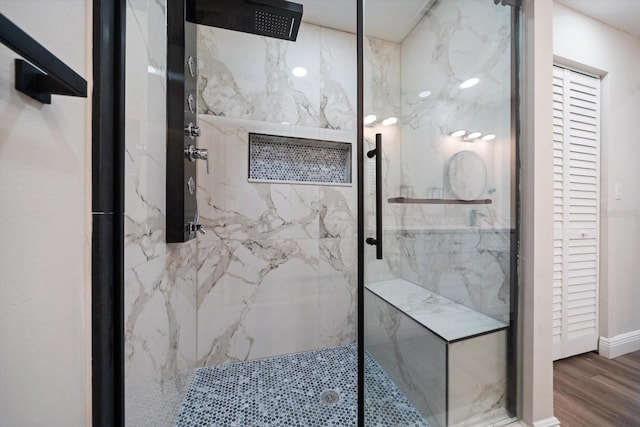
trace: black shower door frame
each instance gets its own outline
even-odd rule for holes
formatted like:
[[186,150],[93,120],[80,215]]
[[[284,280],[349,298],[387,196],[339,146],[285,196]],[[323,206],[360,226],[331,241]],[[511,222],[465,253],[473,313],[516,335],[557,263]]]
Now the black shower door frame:
[[[126,0],[93,0],[93,82],[92,105],[92,301],[92,426],[97,427],[125,426],[124,357],[124,234],[125,74]],[[511,163],[511,194],[516,225],[511,241],[511,320],[508,332],[508,408],[515,414],[519,413],[517,332],[518,328],[518,283],[517,258],[520,224],[519,174],[520,168],[519,156],[520,32],[520,13],[519,2],[510,2],[512,6],[511,129],[512,156]],[[358,335],[358,426],[364,426],[364,244],[364,174],[363,161],[364,125],[363,88],[364,72],[364,0],[355,0],[357,4],[357,199],[358,219],[357,223]]]

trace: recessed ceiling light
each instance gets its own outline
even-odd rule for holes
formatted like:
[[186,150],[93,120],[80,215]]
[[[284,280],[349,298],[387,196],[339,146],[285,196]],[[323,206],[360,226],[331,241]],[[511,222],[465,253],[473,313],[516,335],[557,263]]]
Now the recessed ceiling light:
[[296,67],[292,70],[292,74],[297,77],[303,77],[307,75],[307,71],[305,68],[301,67]]
[[474,139],[478,138],[482,135],[481,132],[473,132],[468,135],[469,140],[470,139]]
[[474,77],[474,78],[469,79],[460,84],[459,88],[466,89],[472,87],[479,83],[479,78]]
[[431,91],[426,90],[421,92],[417,95],[421,98],[425,98],[431,95]]
[[364,119],[364,124],[367,125],[374,123],[377,119],[377,116],[372,114],[371,115],[367,115]]
[[492,134],[488,134],[484,136],[483,135],[482,140],[487,141],[489,141],[495,139],[496,135]]
[[282,121],[281,124],[286,125],[290,125],[290,123],[285,121]]
[[386,119],[385,118],[382,122],[382,125],[387,126],[389,126],[397,123],[398,119],[395,117],[390,117]]
[[466,131],[464,130],[459,130],[452,132],[450,135],[453,137],[460,137],[465,135],[466,133]]

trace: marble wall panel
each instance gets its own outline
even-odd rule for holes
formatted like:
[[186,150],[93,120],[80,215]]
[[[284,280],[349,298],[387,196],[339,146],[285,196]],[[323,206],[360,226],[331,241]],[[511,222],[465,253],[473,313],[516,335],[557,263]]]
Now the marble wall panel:
[[475,310],[506,323],[510,321],[510,247],[511,230],[467,228],[465,229],[433,230],[422,230],[406,231],[401,238],[401,278],[419,285]]
[[164,142],[166,137],[165,101],[166,93],[166,31],[164,27],[166,19],[166,1],[130,0],[127,4],[127,56],[126,76],[127,80],[125,130],[125,244],[126,248],[125,269],[130,269],[166,253],[164,228],[165,214],[165,188],[157,183],[164,179],[166,160],[166,146]]
[[[318,296],[318,249],[317,240],[308,239],[264,240],[224,240],[214,241],[199,240],[201,266],[198,271],[199,282],[198,316],[198,364],[202,366],[267,357],[317,348]],[[215,280],[212,285],[207,280]]]
[[125,374],[127,378],[134,378],[154,379],[161,383],[179,373],[191,368],[194,364],[195,334],[195,297],[196,284],[195,241],[182,245],[170,245],[165,254],[125,272]]
[[211,153],[209,175],[204,165],[198,164],[198,199],[202,222],[209,232],[198,237],[198,364],[205,366],[336,346],[355,342],[356,326],[356,189],[354,185],[326,185],[248,182],[248,136],[251,132],[353,143],[355,133],[342,131],[201,114],[198,119],[203,132],[199,144]]
[[[301,126],[355,131],[356,87],[356,38],[351,34],[303,22],[300,27],[297,42],[292,42],[204,26],[198,26],[199,83],[199,112],[203,114],[278,123],[284,122]],[[307,71],[306,77],[293,77],[292,70],[296,67],[304,67]]]
[[355,236],[341,238],[330,238],[320,239],[318,273],[318,347],[326,348],[354,343],[357,339],[357,241]]
[[144,388],[157,402],[168,401],[175,397],[175,380],[184,372],[196,366],[196,277],[197,271],[196,242],[166,245],[165,240],[166,110],[166,0],[127,0],[126,112],[125,135],[125,299],[125,383],[127,396],[126,415],[127,423],[141,425],[139,420],[147,418],[147,410],[134,395]]
[[[493,204],[487,208],[503,227],[509,227],[512,223],[510,208],[510,105],[511,101],[510,90],[510,10],[485,2],[461,0],[436,3],[401,43],[402,120],[398,123],[401,128],[403,185],[413,187],[417,197],[431,197],[434,188],[441,190],[446,198],[457,198],[448,186],[447,171],[448,160],[456,153],[463,150],[473,150],[482,157],[487,167],[486,192],[479,197],[493,199]],[[447,216],[439,216],[440,225],[468,225],[468,206],[449,206]],[[496,134],[495,140],[466,142],[448,135],[458,129]],[[407,216],[416,216],[408,222],[433,221],[434,209],[407,209]],[[479,83],[468,89],[460,89],[459,84],[472,77],[480,78]],[[425,90],[431,92],[430,96],[422,98],[417,95]]]

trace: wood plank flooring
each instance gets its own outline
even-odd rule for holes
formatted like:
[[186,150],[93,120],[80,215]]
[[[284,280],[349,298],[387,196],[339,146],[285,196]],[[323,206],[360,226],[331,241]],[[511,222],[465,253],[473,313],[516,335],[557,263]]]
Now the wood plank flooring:
[[640,351],[609,360],[592,352],[554,362],[554,412],[563,427],[607,427],[640,426]]

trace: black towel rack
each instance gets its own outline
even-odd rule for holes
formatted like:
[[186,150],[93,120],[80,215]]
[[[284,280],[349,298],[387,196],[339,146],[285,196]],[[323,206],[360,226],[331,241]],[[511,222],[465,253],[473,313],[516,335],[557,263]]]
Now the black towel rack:
[[15,59],[15,89],[45,104],[51,104],[51,94],[81,97],[87,97],[87,82],[80,76],[40,44],[3,15],[0,13],[0,42],[27,60]]

